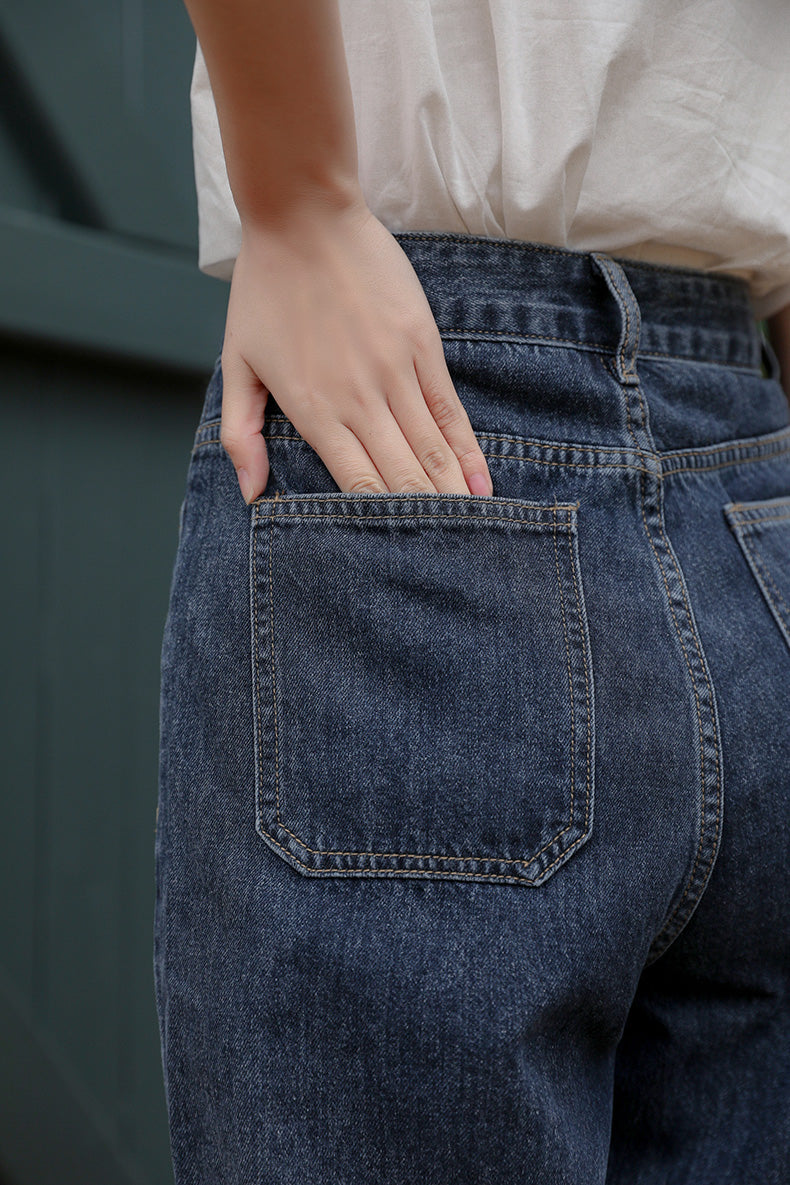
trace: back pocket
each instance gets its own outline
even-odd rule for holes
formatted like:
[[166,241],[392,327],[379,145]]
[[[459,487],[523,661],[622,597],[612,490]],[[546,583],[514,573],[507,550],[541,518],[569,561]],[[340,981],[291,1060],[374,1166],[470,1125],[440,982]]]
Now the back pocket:
[[789,647],[790,645],[790,495],[762,501],[728,503],[724,508],[725,517],[737,540],[761,590],[762,594]]
[[257,832],[272,848],[301,873],[309,875],[431,877],[540,885],[589,838],[593,817],[594,712],[592,666],[578,552],[577,505],[532,503],[500,497],[432,493],[352,495],[341,492],[274,496],[253,503],[250,561]]

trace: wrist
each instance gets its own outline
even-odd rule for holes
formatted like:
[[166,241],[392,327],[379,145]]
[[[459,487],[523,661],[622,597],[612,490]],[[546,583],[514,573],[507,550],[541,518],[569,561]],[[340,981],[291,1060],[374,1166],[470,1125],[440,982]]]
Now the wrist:
[[351,220],[370,214],[357,179],[338,175],[334,176],[302,174],[276,186],[263,186],[234,189],[234,198],[242,226],[242,233],[269,232],[281,233],[292,229],[307,229],[327,219],[338,217]]

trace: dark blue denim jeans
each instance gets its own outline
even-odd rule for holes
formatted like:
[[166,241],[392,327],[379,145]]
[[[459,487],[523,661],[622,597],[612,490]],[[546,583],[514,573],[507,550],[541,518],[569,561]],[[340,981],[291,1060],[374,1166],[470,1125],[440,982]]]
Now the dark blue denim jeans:
[[155,981],[177,1185],[779,1185],[790,1182],[790,412],[741,280],[519,242],[431,232],[396,234],[423,285],[441,333],[450,373],[489,463],[495,495],[345,494],[270,396],[264,432],[272,471],[264,495],[247,507],[219,438],[222,386],[219,364],[209,385],[189,467],[162,655],[161,776],[156,846]]

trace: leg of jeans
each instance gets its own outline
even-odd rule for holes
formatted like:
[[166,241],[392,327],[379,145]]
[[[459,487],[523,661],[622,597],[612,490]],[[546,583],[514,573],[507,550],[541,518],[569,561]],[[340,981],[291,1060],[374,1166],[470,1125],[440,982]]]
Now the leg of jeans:
[[450,372],[489,463],[495,496],[344,495],[271,398],[264,432],[272,471],[262,498],[247,508],[219,439],[221,372],[214,373],[193,449],[163,649],[160,809],[157,836],[157,997],[176,1185],[289,1185],[317,1179],[339,1185],[577,1185],[783,1181],[787,1173],[787,892],[788,644],[782,630],[790,583],[780,539],[790,516],[790,428],[761,363],[743,292],[733,281],[526,245],[438,234],[402,235],[438,320]]
[[[779,1185],[790,1179],[790,892],[790,829],[786,825],[790,784],[790,647],[721,509],[746,499],[764,526],[750,545],[771,598],[787,596],[790,567],[790,501],[775,496],[790,491],[790,463],[786,453],[757,460],[737,457],[720,449],[704,458],[687,454],[685,472],[669,459],[666,502],[667,527],[683,566],[716,690],[722,735],[726,793],[721,848],[707,888],[689,924],[667,951],[643,972],[617,1057],[612,1148],[608,1180],[613,1185],[684,1185],[689,1181],[736,1185],[748,1181]],[[779,568],[769,572],[774,535]]]

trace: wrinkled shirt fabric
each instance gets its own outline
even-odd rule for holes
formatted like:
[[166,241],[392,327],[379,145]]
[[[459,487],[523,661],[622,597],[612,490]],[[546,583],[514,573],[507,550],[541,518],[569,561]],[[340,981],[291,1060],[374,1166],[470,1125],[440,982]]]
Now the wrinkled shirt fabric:
[[[391,231],[434,230],[515,239],[739,276],[748,282],[757,317],[767,317],[790,301],[790,20],[785,0],[420,0],[340,0],[340,12],[356,120],[360,183],[369,208]],[[194,155],[199,217],[199,267],[209,274],[229,280],[240,243],[240,222],[228,182],[210,81],[198,44],[191,89]]]

